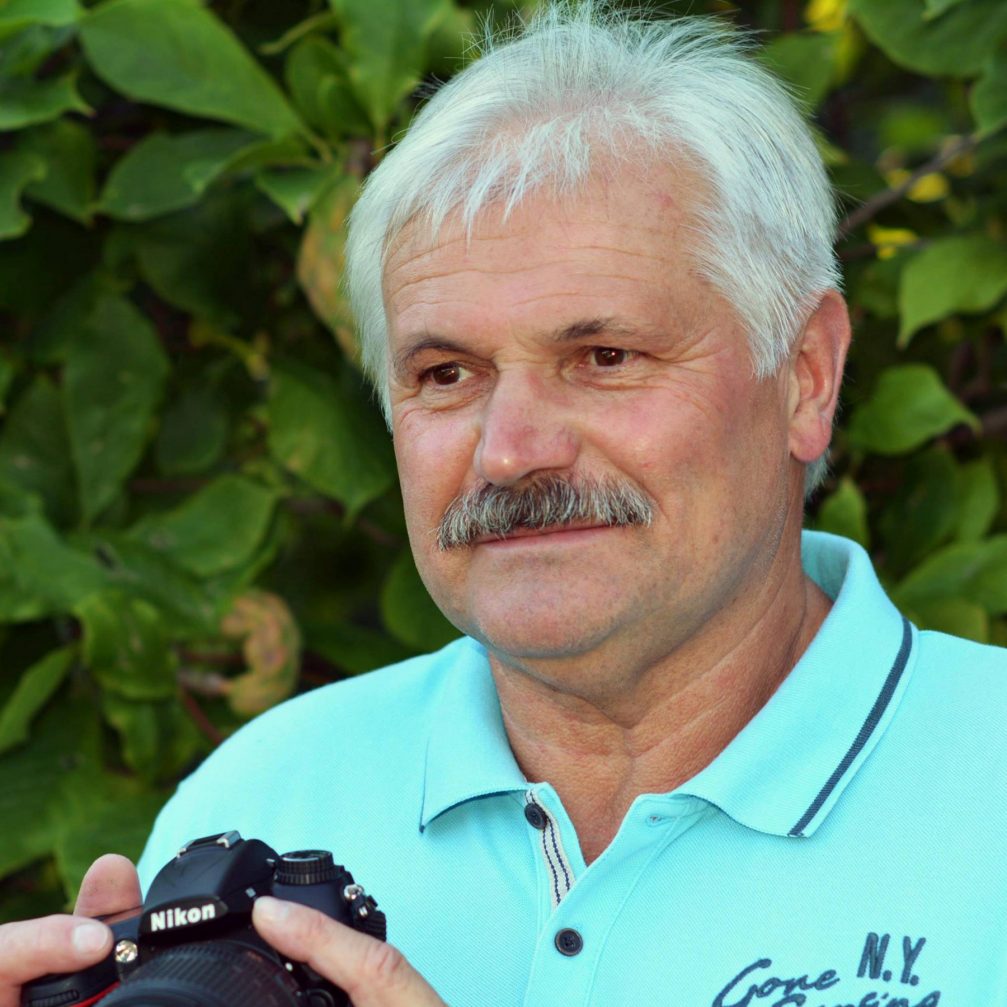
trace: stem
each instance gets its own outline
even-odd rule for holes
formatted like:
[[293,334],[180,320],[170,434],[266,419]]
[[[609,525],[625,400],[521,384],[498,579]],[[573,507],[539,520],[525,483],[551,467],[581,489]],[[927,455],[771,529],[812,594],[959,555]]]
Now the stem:
[[959,156],[973,149],[981,139],[977,133],[959,138],[930,160],[915,170],[899,185],[876,194],[855,210],[846,216],[839,226],[838,237],[843,238],[876,216],[883,210],[903,197],[922,177],[938,171]]
[[180,697],[183,706],[197,728],[215,747],[219,746],[225,738],[210,720],[191,694],[187,692],[184,688],[180,688]]

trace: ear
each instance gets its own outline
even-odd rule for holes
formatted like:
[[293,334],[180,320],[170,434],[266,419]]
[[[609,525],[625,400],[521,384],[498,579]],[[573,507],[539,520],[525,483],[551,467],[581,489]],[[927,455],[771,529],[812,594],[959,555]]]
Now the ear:
[[836,411],[846,357],[851,337],[850,323],[845,300],[837,290],[826,291],[806,323],[802,333],[791,352],[788,396],[789,416],[789,450],[794,459],[805,464],[811,463],[824,453],[831,440],[833,419]]

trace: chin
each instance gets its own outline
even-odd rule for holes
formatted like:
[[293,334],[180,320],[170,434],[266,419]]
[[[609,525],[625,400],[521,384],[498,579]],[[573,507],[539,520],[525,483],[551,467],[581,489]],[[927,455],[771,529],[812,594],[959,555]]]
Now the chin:
[[592,624],[572,612],[562,624],[523,616],[515,617],[484,618],[473,624],[467,632],[503,660],[512,660],[517,662],[559,660],[581,657],[598,649],[611,634],[613,626]]

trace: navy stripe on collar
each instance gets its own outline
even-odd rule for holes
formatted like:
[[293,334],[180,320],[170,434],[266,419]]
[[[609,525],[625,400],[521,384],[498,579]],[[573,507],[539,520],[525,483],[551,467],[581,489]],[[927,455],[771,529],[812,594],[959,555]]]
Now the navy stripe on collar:
[[903,635],[901,645],[893,665],[873,706],[853,743],[827,782],[798,822],[790,831],[789,835],[795,837],[803,836],[804,831],[817,814],[864,746],[877,726],[889,704],[908,661],[912,644],[911,625],[903,615]]

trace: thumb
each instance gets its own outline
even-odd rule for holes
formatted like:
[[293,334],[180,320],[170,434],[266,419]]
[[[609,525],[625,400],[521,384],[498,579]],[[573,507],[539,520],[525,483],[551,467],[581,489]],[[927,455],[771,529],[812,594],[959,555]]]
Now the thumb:
[[120,913],[140,907],[142,900],[138,875],[134,866],[126,857],[115,854],[107,854],[96,860],[87,871],[82,882],[74,911],[76,915],[99,917]]
[[253,907],[253,923],[260,935],[284,955],[296,961],[304,962],[347,993],[354,1007],[445,1007],[444,1003],[422,977],[393,946],[356,931],[311,908],[269,897],[260,897]]

